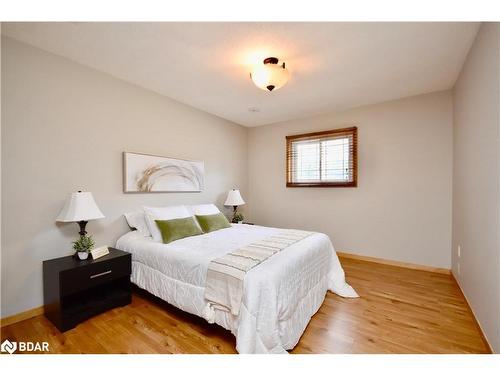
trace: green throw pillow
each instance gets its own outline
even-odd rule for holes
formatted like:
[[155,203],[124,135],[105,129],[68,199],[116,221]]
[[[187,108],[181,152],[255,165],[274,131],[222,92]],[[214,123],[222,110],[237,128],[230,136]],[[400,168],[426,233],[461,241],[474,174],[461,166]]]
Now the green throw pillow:
[[187,237],[197,235],[204,233],[200,229],[193,217],[188,217],[186,218],[175,219],[169,220],[155,220],[156,223],[162,235],[163,243],[167,244],[173,241]]
[[208,215],[196,215],[196,218],[200,226],[204,233],[206,233],[229,227],[231,226],[227,218],[221,213],[216,214]]

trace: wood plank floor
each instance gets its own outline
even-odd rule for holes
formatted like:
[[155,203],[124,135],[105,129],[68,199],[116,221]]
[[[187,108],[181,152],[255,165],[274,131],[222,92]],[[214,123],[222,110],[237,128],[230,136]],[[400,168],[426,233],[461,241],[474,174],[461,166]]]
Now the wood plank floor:
[[[487,348],[461,292],[451,276],[351,259],[341,258],[348,281],[360,294],[360,299],[344,299],[331,293],[327,294],[324,304],[312,319],[300,341],[291,353],[488,353]],[[2,328],[0,337],[16,341],[48,341],[51,353],[235,353],[235,339],[230,333],[217,326],[208,324],[202,319],[183,312],[143,292],[134,292],[132,305],[118,308],[95,317],[62,334],[44,317],[40,316]]]

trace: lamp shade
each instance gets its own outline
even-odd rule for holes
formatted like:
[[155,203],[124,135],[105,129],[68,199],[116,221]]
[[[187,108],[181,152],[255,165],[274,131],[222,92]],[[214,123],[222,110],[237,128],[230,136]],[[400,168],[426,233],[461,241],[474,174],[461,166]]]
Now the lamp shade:
[[68,198],[56,221],[61,222],[71,222],[86,221],[96,219],[104,218],[103,214],[97,206],[91,192],[75,192]]
[[239,206],[245,204],[245,202],[242,198],[239,190],[235,189],[233,189],[228,192],[227,200],[226,198],[225,205],[228,206]]
[[251,78],[256,86],[264,90],[272,91],[280,88],[288,82],[289,78],[289,71],[285,67],[284,62],[282,65],[278,65],[278,59],[273,57],[265,59],[263,64],[255,67],[251,74]]

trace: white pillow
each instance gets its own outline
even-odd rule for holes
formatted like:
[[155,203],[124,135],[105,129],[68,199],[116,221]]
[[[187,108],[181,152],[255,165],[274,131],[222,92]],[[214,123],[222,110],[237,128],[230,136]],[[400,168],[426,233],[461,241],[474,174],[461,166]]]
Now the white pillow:
[[190,207],[190,210],[193,215],[211,215],[220,213],[220,210],[213,204],[202,204],[200,205],[194,205]]
[[151,236],[151,234],[148,228],[145,217],[144,211],[134,211],[136,212],[125,213],[124,215],[128,224],[131,228],[135,228],[137,231],[147,237],[147,236]]
[[152,236],[154,241],[161,242],[162,238],[161,233],[158,228],[154,220],[169,220],[182,218],[191,217],[192,215],[185,206],[181,205],[180,206],[158,207],[143,207],[145,215],[147,225]]

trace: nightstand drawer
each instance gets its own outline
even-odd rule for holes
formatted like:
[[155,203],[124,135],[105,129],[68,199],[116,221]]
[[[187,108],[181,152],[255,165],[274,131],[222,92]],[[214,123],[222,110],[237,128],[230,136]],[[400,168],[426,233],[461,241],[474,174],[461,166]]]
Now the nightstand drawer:
[[131,275],[131,266],[130,255],[104,261],[97,262],[90,265],[71,270],[67,270],[60,273],[60,281],[61,295],[65,296],[81,290],[87,289],[123,277]]

